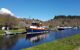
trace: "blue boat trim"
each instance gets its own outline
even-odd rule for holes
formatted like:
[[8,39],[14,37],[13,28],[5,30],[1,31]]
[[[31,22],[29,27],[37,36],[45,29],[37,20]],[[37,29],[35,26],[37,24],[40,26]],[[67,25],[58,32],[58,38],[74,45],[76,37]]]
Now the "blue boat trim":
[[28,29],[26,30],[29,34],[33,33],[32,34],[36,33],[40,33],[49,32],[46,30],[42,30],[32,29]]

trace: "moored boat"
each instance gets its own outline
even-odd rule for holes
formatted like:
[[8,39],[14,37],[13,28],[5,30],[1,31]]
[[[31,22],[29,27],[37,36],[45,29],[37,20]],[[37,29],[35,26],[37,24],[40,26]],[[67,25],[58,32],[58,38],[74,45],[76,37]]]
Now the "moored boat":
[[48,30],[48,29],[43,27],[41,23],[39,23],[33,22],[30,26],[26,28],[27,33],[41,33],[49,31]]

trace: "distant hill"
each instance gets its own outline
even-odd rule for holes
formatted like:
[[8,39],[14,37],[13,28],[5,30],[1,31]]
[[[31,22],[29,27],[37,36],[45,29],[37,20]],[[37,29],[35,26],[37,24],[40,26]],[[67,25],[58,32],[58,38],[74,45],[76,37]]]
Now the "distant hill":
[[72,16],[68,15],[70,16],[58,15],[60,16],[55,16],[54,18],[49,20],[45,22],[47,25],[58,26],[80,26],[80,16]]
[[12,28],[12,26],[17,24],[17,20],[15,19],[18,19],[14,16],[12,16],[8,14],[0,14],[0,26],[11,26]]
[[3,13],[2,15],[0,12],[0,30],[3,26],[7,27],[16,28],[14,27],[21,28],[25,28],[27,26],[25,25],[30,25],[33,21],[42,22],[41,20],[36,19],[32,19],[22,18],[18,18],[15,16],[8,14]]
[[33,21],[36,21],[42,23],[42,25],[47,26],[53,27],[58,26],[80,26],[80,16],[69,16],[71,15],[67,16],[62,15],[56,16],[54,18],[47,21],[43,21],[36,19],[32,19],[22,18],[18,18],[9,14],[0,14],[0,28],[3,26],[16,27],[22,27],[22,28],[26,26],[26,25],[30,25]]

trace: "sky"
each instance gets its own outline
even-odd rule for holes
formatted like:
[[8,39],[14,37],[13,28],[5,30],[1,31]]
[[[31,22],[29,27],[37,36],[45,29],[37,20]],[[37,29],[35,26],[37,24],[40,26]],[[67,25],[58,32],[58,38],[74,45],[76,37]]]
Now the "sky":
[[16,17],[21,18],[31,18],[32,20],[32,18],[41,20],[45,21],[53,18],[54,16],[59,15],[80,15],[80,0],[0,0],[0,10],[3,8],[8,10],[12,12],[10,13],[13,13]]

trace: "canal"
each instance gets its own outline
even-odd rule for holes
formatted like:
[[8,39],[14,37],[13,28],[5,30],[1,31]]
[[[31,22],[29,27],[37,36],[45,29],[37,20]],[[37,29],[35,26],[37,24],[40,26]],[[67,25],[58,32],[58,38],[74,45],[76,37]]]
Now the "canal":
[[59,39],[71,36],[77,34],[79,34],[80,33],[80,29],[67,29],[69,30],[56,31],[47,33],[35,34],[31,35],[23,34],[12,35],[8,35],[1,37],[0,38],[0,50],[20,50],[24,48],[28,48],[34,46],[47,42],[53,41]]

